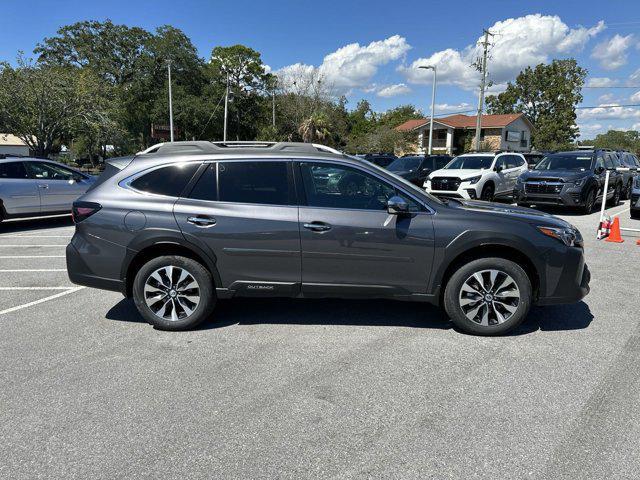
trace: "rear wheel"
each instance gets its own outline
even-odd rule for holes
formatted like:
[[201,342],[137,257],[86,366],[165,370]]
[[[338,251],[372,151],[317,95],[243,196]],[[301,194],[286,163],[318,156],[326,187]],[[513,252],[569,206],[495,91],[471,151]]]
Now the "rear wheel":
[[454,324],[465,332],[480,335],[495,335],[502,334],[518,326],[526,316],[531,305],[532,289],[530,280],[525,271],[517,263],[501,258],[482,258],[466,264],[453,274],[446,286],[444,296],[444,307]]
[[134,280],[133,291],[133,297],[138,310],[147,322],[163,330],[184,330],[194,328],[208,318],[212,312],[216,302],[212,279],[208,270],[195,260],[180,256],[162,256],[149,261],[139,270]]
[[490,202],[494,200],[495,190],[493,185],[489,183],[484,186],[482,190],[480,199],[486,201],[490,201]]
[[630,179],[623,191],[622,196],[622,200],[626,200],[630,199],[633,187],[633,181],[631,180]]
[[617,184],[614,191],[614,194],[609,204],[610,207],[614,207],[618,205],[619,205],[622,192],[622,188],[621,184]]

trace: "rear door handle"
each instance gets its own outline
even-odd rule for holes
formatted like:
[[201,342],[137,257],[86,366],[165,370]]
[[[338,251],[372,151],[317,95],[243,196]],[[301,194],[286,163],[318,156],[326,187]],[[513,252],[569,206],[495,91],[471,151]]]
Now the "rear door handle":
[[49,185],[47,184],[39,184],[39,186],[38,184],[39,188],[44,189],[48,189],[49,187]]
[[304,223],[303,226],[306,230],[307,229],[314,231],[319,232],[327,231],[331,229],[331,225],[321,222],[312,222],[310,223]]
[[216,220],[214,218],[206,216],[191,216],[187,218],[187,222],[193,224],[198,227],[203,228],[208,228],[213,226],[216,224]]

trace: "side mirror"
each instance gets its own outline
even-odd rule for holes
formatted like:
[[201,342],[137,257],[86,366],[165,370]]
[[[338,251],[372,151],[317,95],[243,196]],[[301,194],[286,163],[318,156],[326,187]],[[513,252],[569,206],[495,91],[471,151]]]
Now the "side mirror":
[[496,166],[495,168],[494,166],[494,171],[498,173],[499,173],[503,170],[502,166]]
[[602,174],[605,170],[606,169],[602,166],[599,166],[595,168],[595,173],[598,174]]
[[389,214],[396,215],[401,215],[409,213],[409,206],[407,202],[403,198],[399,196],[392,196],[387,202],[387,209]]

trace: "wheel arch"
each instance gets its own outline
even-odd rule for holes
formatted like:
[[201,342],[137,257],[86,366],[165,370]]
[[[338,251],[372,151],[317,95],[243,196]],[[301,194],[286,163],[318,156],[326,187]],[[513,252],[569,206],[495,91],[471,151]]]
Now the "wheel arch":
[[136,272],[148,261],[159,256],[172,255],[184,256],[196,261],[204,266],[211,274],[214,282],[214,286],[221,286],[221,280],[216,266],[214,261],[198,248],[192,245],[186,245],[182,242],[167,240],[162,240],[147,245],[136,251],[124,268],[124,279],[125,295],[130,298],[132,296],[133,282]]
[[531,282],[533,298],[533,303],[537,299],[541,286],[541,278],[540,273],[530,257],[520,250],[510,245],[495,243],[477,245],[458,253],[447,266],[442,275],[439,288],[438,299],[440,304],[442,305],[444,293],[447,284],[453,275],[462,265],[481,258],[495,257],[513,261],[524,269]]

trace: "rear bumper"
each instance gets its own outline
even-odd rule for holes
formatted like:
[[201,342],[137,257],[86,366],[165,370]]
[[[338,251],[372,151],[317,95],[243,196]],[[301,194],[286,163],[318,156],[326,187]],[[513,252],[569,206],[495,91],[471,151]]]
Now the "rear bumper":
[[75,284],[94,288],[120,292],[125,294],[125,282],[117,278],[112,278],[99,275],[88,266],[83,257],[74,244],[72,238],[72,242],[66,248],[66,262],[68,275],[71,282]]

